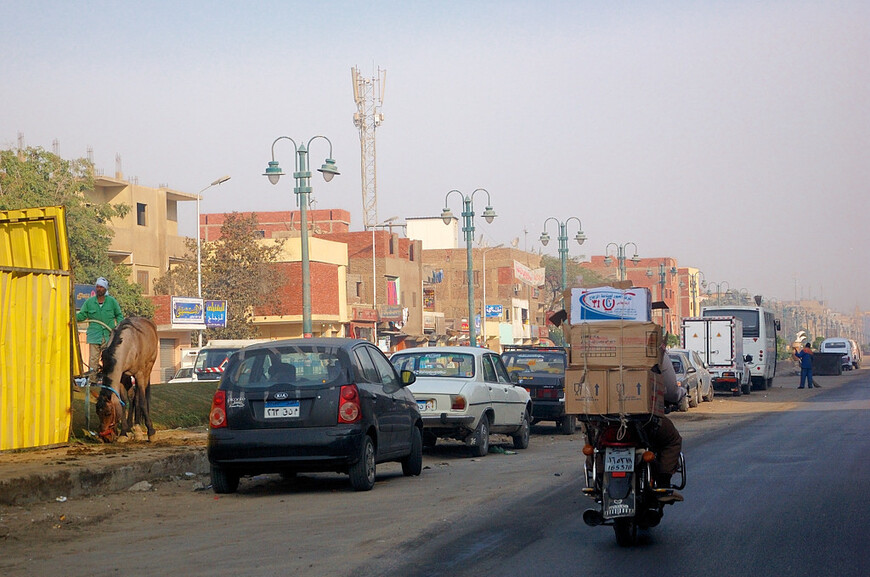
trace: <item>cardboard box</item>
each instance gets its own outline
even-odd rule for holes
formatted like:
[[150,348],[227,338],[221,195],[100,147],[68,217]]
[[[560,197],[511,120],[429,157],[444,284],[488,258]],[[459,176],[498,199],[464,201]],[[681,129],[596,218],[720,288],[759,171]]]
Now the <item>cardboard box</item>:
[[566,370],[565,389],[566,414],[610,415],[627,414],[654,414],[660,416],[664,414],[664,383],[660,375],[643,368],[613,369],[572,369]]
[[565,401],[567,414],[606,414],[608,409],[607,396],[607,384],[608,370],[597,370],[567,369],[565,379]]
[[644,322],[651,322],[651,297],[649,289],[644,287],[634,287],[627,289],[606,286],[593,288],[571,288],[569,321],[572,325],[587,322],[596,322],[612,320],[624,320]]
[[660,375],[649,370],[633,368],[631,369],[612,369],[608,371],[607,380],[608,413],[613,414],[654,414],[660,416],[664,414],[664,382]]
[[577,368],[593,368],[597,369],[627,367],[649,369],[658,362],[660,354],[660,346],[663,337],[661,327],[654,323],[618,321],[602,321],[593,323],[572,324],[569,329],[570,355],[570,364]]

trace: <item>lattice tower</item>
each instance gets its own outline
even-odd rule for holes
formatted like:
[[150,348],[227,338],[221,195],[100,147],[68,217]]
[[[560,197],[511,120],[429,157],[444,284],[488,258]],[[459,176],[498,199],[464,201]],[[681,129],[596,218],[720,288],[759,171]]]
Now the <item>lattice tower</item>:
[[354,125],[359,129],[361,148],[361,169],[363,212],[363,224],[366,229],[378,224],[377,209],[376,145],[375,130],[383,121],[384,117],[381,111],[385,82],[386,71],[378,68],[377,76],[371,79],[362,77],[355,66],[352,70],[352,77],[354,93],[354,99],[358,109],[354,114]]

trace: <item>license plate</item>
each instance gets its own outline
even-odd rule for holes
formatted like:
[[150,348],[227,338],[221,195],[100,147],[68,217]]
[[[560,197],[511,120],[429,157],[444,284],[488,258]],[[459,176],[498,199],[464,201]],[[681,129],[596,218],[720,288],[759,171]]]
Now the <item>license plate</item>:
[[300,401],[274,401],[265,403],[264,414],[264,418],[298,418],[300,410]]
[[605,472],[632,472],[634,469],[634,448],[621,448],[607,447],[605,453]]
[[418,410],[421,412],[434,411],[436,407],[435,399],[430,399],[428,400],[417,400]]

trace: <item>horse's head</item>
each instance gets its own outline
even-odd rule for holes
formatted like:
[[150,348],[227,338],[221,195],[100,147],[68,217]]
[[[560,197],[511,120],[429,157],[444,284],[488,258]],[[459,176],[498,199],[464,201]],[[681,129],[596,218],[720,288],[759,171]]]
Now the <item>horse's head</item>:
[[96,413],[100,420],[100,424],[98,434],[100,439],[107,443],[111,443],[115,441],[120,434],[121,421],[124,415],[124,413],[121,401],[117,393],[107,388],[101,388],[96,395]]

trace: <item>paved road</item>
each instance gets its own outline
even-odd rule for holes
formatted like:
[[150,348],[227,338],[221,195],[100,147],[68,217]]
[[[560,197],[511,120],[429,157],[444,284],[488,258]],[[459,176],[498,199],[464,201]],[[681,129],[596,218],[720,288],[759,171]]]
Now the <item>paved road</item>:
[[693,436],[685,444],[685,452],[693,457],[688,463],[690,482],[685,491],[686,503],[669,508],[660,527],[642,533],[639,545],[630,551],[617,547],[611,527],[585,527],[577,511],[586,507],[586,499],[578,495],[580,482],[572,482],[503,509],[498,513],[421,545],[400,564],[392,564],[386,573],[373,564],[365,574],[414,576],[467,575],[716,575],[870,576],[870,534],[865,527],[870,511],[866,485],[870,478],[870,380],[864,375],[845,386],[824,391],[791,411],[762,415],[739,426]]
[[722,398],[674,418],[684,435],[690,476],[686,502],[670,509],[663,522],[630,551],[616,548],[611,528],[587,528],[580,518],[587,501],[579,495],[581,435],[560,436],[553,427],[535,427],[530,449],[512,454],[492,454],[472,460],[460,445],[440,445],[425,454],[423,475],[405,479],[396,463],[380,467],[374,491],[353,493],[344,475],[306,475],[286,484],[273,475],[243,480],[239,494],[224,496],[194,490],[196,479],[155,480],[153,490],[0,509],[0,573],[4,575],[249,575],[467,575],[620,574],[632,569],[638,574],[687,575],[744,575],[763,568],[766,575],[807,574],[867,575],[867,537],[858,521],[867,519],[868,501],[859,493],[869,478],[867,412],[870,407],[869,371],[861,370],[811,395],[791,389],[790,379],[780,379],[781,388],[736,399]]

